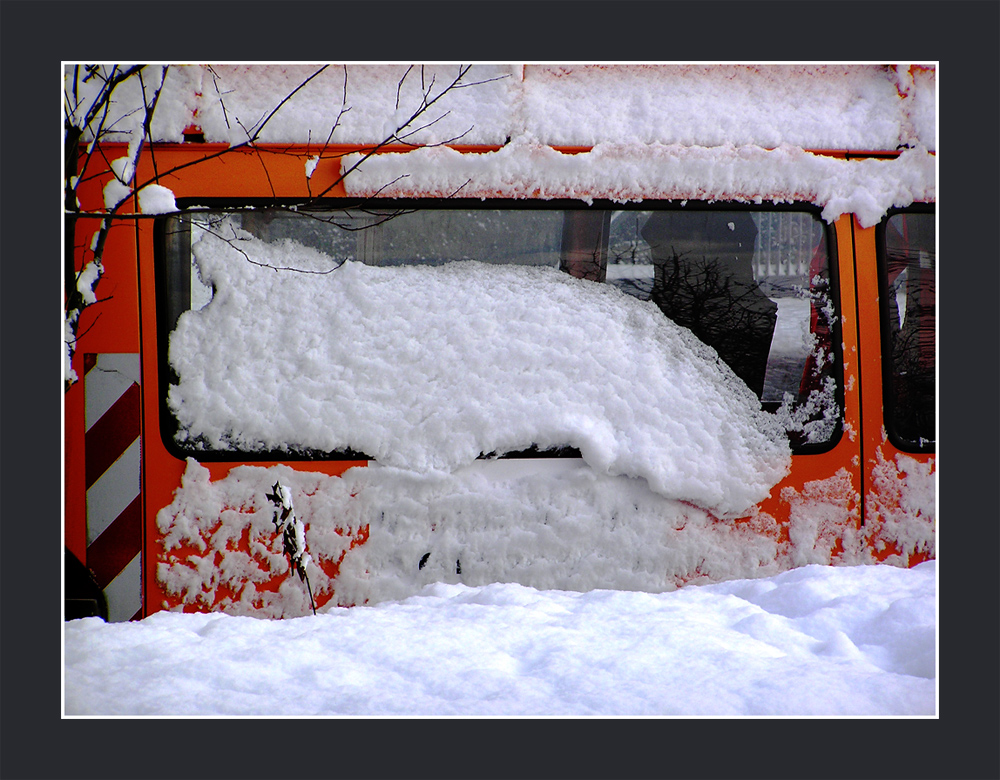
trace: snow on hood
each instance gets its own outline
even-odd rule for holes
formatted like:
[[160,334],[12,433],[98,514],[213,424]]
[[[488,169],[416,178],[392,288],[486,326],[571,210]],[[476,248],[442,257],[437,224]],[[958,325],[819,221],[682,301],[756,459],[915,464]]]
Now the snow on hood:
[[[419,472],[452,471],[484,453],[574,445],[597,473],[644,478],[659,495],[697,504],[720,515],[740,515],[765,498],[790,467],[790,451],[783,429],[710,347],[663,316],[654,304],[637,300],[609,286],[578,280],[552,268],[494,266],[469,260],[445,265],[386,268],[344,263],[291,242],[266,244],[237,229],[242,252],[209,233],[193,247],[203,279],[216,287],[215,297],[205,309],[183,313],[170,342],[169,360],[180,379],[167,398],[181,426],[180,441],[213,448],[358,450],[385,464]],[[325,274],[275,271],[273,267],[330,272]]]

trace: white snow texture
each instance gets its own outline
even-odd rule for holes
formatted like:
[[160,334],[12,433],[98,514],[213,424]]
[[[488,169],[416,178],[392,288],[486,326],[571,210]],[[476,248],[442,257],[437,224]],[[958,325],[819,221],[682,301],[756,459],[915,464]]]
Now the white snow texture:
[[69,716],[380,716],[384,717],[617,716],[934,717],[936,710],[936,563],[928,562],[909,570],[886,566],[838,567],[808,566],[762,579],[736,581],[657,594],[601,590],[579,593],[502,584],[478,587],[437,583],[402,601],[276,622],[230,615],[159,613],[135,623],[106,624],[94,617],[65,624],[65,713]]
[[[296,65],[175,65],[168,68],[152,127],[154,141],[181,142],[187,126],[198,124],[208,142],[243,143],[259,132],[258,143],[307,143],[322,160],[323,144],[376,144],[391,141],[430,146],[415,153],[379,155],[367,160],[344,182],[352,194],[493,196],[632,200],[652,198],[806,201],[823,206],[826,220],[854,211],[865,226],[875,224],[888,208],[936,197],[936,68],[868,65],[474,65],[450,91],[462,65]],[[814,155],[805,150],[894,151],[908,149],[896,160],[845,160]],[[110,115],[106,140],[131,140],[135,117]],[[115,111],[141,104],[138,81],[132,77],[117,89]],[[74,116],[81,117],[99,84],[96,78],[84,84],[67,65],[67,84],[74,82],[83,99]],[[461,155],[439,145],[448,142],[502,146],[498,152]],[[584,154],[559,154],[551,146],[595,147]],[[427,99],[431,106],[409,125],[401,127]],[[345,169],[360,160],[350,156],[342,160]],[[311,177],[318,159],[303,172]],[[125,195],[116,187],[109,200]]]
[[[657,307],[612,288],[575,279],[555,269],[458,262],[439,267],[378,268],[351,261],[344,264],[290,241],[269,245],[234,227],[238,246],[207,233],[194,247],[202,279],[217,291],[204,310],[184,312],[171,338],[169,358],[181,381],[170,389],[169,402],[187,437],[213,448],[279,449],[285,446],[331,451],[353,448],[384,464],[418,471],[453,470],[483,455],[529,448],[577,447],[596,473],[641,477],[661,496],[691,501],[722,515],[740,515],[764,498],[789,469],[790,453],[784,431],[741,380],[689,331],[665,318]],[[273,267],[333,271],[324,275],[273,271]]]

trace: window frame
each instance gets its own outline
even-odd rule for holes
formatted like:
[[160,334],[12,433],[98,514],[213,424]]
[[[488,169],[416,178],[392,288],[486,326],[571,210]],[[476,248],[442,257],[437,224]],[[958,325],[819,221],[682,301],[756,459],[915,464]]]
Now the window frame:
[[[900,435],[894,425],[896,400],[895,396],[889,304],[888,256],[886,236],[890,219],[901,214],[928,214],[937,215],[935,203],[914,203],[905,207],[889,209],[876,228],[876,257],[879,298],[879,314],[882,390],[883,423],[889,442],[901,452],[917,454],[936,454],[936,431],[933,439],[916,442]],[[937,416],[938,395],[937,390],[937,367],[939,342],[935,331],[935,420]],[[938,298],[935,284],[935,321]],[[935,255],[935,278],[937,273]],[[935,223],[935,236],[938,231]]]
[[[496,199],[434,198],[377,199],[331,198],[311,202],[307,209],[321,211],[365,208],[412,210],[435,209],[531,210],[628,211],[684,210],[694,211],[803,212],[813,214],[824,231],[829,279],[829,294],[834,307],[831,337],[834,359],[831,377],[836,381],[835,400],[840,410],[836,429],[827,441],[815,443],[794,443],[791,451],[797,455],[821,454],[834,449],[843,437],[845,416],[844,364],[842,346],[842,306],[839,274],[840,268],[835,228],[821,219],[821,207],[805,202],[779,203],[749,203],[736,201],[649,200],[622,203],[605,199],[588,202],[572,199]],[[328,452],[308,449],[228,450],[199,449],[178,444],[175,439],[178,424],[167,403],[168,388],[178,380],[168,361],[169,338],[177,319],[171,322],[170,299],[184,292],[168,289],[166,221],[188,211],[203,210],[286,208],[305,209],[300,199],[250,198],[184,198],[177,200],[178,211],[155,218],[153,227],[154,247],[154,294],[156,310],[159,424],[161,440],[169,453],[179,459],[194,457],[206,462],[345,461],[375,461],[365,453],[349,449]],[[546,457],[581,457],[579,450],[570,446],[542,452],[533,446],[523,450],[505,453],[503,459]],[[761,403],[763,411],[772,414],[782,405],[778,402]],[[480,459],[497,459],[496,453],[481,453]],[[611,284],[602,278],[596,283]]]

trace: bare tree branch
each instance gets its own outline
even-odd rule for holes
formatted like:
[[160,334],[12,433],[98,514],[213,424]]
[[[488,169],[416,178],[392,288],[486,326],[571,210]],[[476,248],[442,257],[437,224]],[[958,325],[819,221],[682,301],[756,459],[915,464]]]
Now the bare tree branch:
[[236,233],[232,225],[229,226],[232,232],[232,237],[227,237],[216,231],[203,226],[199,226],[201,229],[226,243],[232,248],[239,253],[250,263],[259,267],[266,268],[277,271],[289,271],[298,273],[318,275],[326,275],[332,272],[341,266],[344,261],[342,260],[335,266],[326,270],[318,270],[304,269],[287,266],[276,266],[254,260],[242,249],[234,242],[250,240],[245,238],[240,238]]
[[285,96],[260,125],[257,131],[250,141],[255,142],[264,128],[274,115],[297,93],[302,89],[311,81],[317,77],[330,66],[324,65],[306,79],[297,87],[292,92]]
[[[223,149],[203,153],[196,158],[161,171],[154,153],[152,123],[170,66],[163,66],[158,86],[150,92],[147,76],[153,69],[146,65],[119,66],[75,65],[72,71],[72,88],[64,86],[65,160],[65,207],[68,220],[93,216],[100,220],[93,242],[81,250],[94,258],[76,271],[74,241],[66,245],[66,321],[72,336],[66,340],[71,359],[79,336],[77,332],[80,315],[89,306],[106,299],[97,299],[92,293],[104,275],[103,256],[109,231],[117,221],[159,217],[137,213],[120,214],[122,206],[152,184],[178,172],[240,150],[251,149],[261,165],[273,197],[278,198],[263,151],[256,145],[271,121],[284,106],[330,66],[323,64],[248,127],[227,108],[218,74],[209,66],[227,128],[241,127],[246,138]],[[296,210],[301,205],[310,206],[330,193],[372,156],[394,143],[415,146],[409,139],[449,117],[449,110],[436,117],[426,116],[433,106],[452,90],[483,84],[508,77],[504,76],[463,83],[472,65],[461,65],[453,79],[437,90],[437,75],[428,76],[425,65],[419,68],[420,96],[412,113],[375,145],[362,150],[359,159],[338,174],[334,182],[315,195],[307,175],[307,201],[287,210]],[[78,187],[106,176],[110,172],[122,185],[131,185],[129,195],[116,203],[104,203],[104,210],[81,212],[76,195]],[[116,170],[102,142],[124,123],[133,120],[139,111],[143,114],[124,170]],[[349,71],[344,64],[341,105],[315,159],[342,159],[348,152],[331,152],[334,134],[351,108],[348,104]],[[115,106],[116,89],[136,76],[142,102],[141,107]],[[239,237],[229,238],[207,227],[208,232],[229,243],[252,264],[277,270],[321,275],[331,273],[336,267],[324,271],[274,266],[256,261],[234,243]],[[375,220],[361,227],[337,222],[335,217],[320,218],[345,230],[358,230],[379,225],[413,210],[397,209],[389,213],[370,211]],[[152,178],[137,183],[139,156],[147,142],[151,151]],[[410,65],[396,84],[396,112],[400,111],[405,83],[415,70]],[[80,86],[96,80],[100,86],[81,117],[86,97]],[[95,276],[85,295],[78,288],[85,272]],[[471,128],[451,138],[426,145],[437,146],[456,142],[470,132]],[[403,178],[405,174],[380,187],[372,197],[376,197]],[[92,135],[85,152],[80,144],[86,134]],[[91,172],[99,160],[105,171]],[[76,231],[71,221],[66,230]],[[466,186],[466,181],[451,197]]]
[[[411,116],[380,142],[363,153],[361,158],[346,170],[341,172],[340,176],[320,193],[316,197],[320,198],[326,195],[342,182],[372,156],[380,151],[397,139],[399,132],[409,126],[439,100],[456,86],[472,67],[470,66],[460,66],[458,74],[453,81],[434,97],[429,98],[433,82],[422,93],[422,99],[421,103]],[[398,85],[398,90],[413,67],[411,66],[402,77]]]
[[[257,128],[254,134],[244,141],[213,153],[209,153],[202,157],[173,167],[163,172],[160,176],[167,176],[184,169],[253,145],[264,129],[267,124],[277,112],[280,107],[287,103],[290,98],[325,70],[329,66],[325,65],[307,78],[281,101],[277,107],[269,113],[267,117]],[[137,190],[154,183],[154,180],[149,180],[136,187]]]

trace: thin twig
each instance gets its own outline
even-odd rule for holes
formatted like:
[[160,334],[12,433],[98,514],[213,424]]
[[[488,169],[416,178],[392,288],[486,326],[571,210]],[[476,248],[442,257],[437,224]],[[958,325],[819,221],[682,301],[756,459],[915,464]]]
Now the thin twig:
[[277,271],[288,271],[306,274],[321,275],[326,275],[336,270],[342,265],[344,261],[342,261],[332,268],[325,270],[313,270],[282,266],[276,266],[254,260],[243,250],[239,247],[235,245],[234,241],[249,240],[240,238],[235,234],[235,229],[230,224],[230,228],[234,231],[231,239],[226,237],[215,231],[203,226],[199,226],[203,231],[212,235],[229,245],[233,249],[241,254],[250,263],[259,267],[265,268]]

